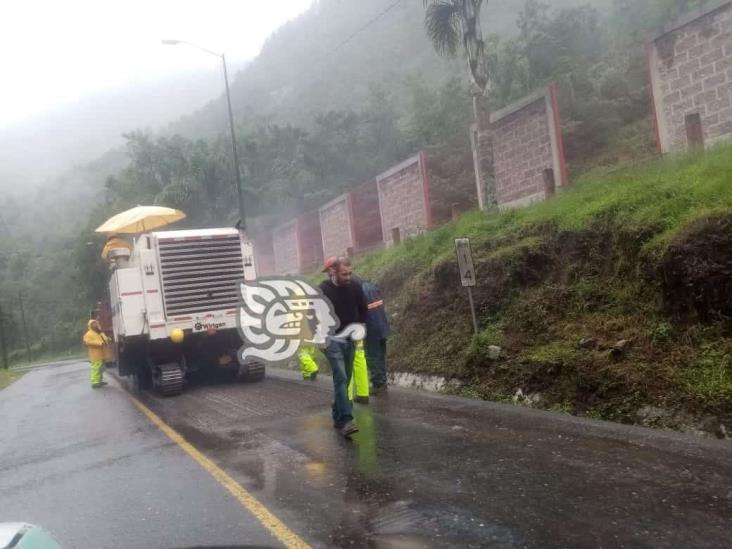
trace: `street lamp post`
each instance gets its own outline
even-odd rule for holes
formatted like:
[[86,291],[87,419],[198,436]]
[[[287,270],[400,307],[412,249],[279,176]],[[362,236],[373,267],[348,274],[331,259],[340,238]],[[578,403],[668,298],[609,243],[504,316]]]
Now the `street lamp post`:
[[222,62],[226,94],[229,122],[231,135],[232,153],[232,158],[234,166],[234,170],[237,186],[238,200],[240,220],[239,228],[243,233],[246,228],[244,199],[242,181],[239,162],[239,158],[235,130],[229,85],[228,73],[225,55],[208,49],[189,42],[178,40],[162,40],[163,45],[174,45],[183,44],[197,49],[220,58]]

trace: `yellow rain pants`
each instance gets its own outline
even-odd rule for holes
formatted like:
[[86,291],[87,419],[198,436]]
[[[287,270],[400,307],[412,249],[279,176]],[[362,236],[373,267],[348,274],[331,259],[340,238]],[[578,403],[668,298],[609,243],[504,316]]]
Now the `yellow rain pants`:
[[100,385],[103,380],[103,372],[104,364],[103,360],[97,360],[91,362],[91,382],[93,386]]
[[369,380],[368,369],[364,349],[363,341],[357,341],[356,346],[353,367],[353,374],[349,388],[349,399],[353,400],[355,387],[355,396],[360,397],[369,397]]
[[318,365],[314,359],[315,346],[302,345],[298,352],[299,364],[303,379],[310,379],[311,375],[319,371]]

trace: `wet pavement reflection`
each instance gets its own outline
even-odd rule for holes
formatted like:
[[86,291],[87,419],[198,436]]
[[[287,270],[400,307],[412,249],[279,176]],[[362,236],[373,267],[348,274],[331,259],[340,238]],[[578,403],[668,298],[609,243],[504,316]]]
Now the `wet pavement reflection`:
[[329,409],[332,390],[326,378],[319,383],[302,382],[287,374],[273,374],[264,383],[249,385],[220,384],[192,387],[180,397],[169,399],[144,396],[150,406],[314,546],[425,547],[593,547],[597,546],[728,547],[732,514],[732,444],[596,422],[511,407],[398,390],[374,399],[368,406],[355,405],[354,415],[360,431],[350,442],[333,429]]

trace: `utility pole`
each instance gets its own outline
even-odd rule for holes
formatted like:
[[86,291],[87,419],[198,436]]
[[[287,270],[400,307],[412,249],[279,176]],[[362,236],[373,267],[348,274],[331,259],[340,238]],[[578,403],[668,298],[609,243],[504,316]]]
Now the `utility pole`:
[[25,317],[22,291],[20,291],[18,295],[19,295],[19,301],[21,316],[22,325],[25,343],[27,354],[27,358],[28,364],[31,364],[31,353],[26,321]]
[[0,302],[0,344],[2,347],[2,351],[3,365],[4,369],[8,369],[9,366],[8,361],[7,348],[6,344],[5,329],[5,319],[4,314],[2,309],[2,305]]

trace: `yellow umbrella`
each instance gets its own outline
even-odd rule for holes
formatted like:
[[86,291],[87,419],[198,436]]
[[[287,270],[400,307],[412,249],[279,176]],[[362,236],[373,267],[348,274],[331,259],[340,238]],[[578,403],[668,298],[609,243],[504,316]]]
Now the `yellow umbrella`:
[[106,221],[106,222],[96,229],[96,232],[101,233],[135,234],[153,230],[160,227],[176,222],[186,217],[185,213],[175,209],[158,206],[138,206],[116,215]]

